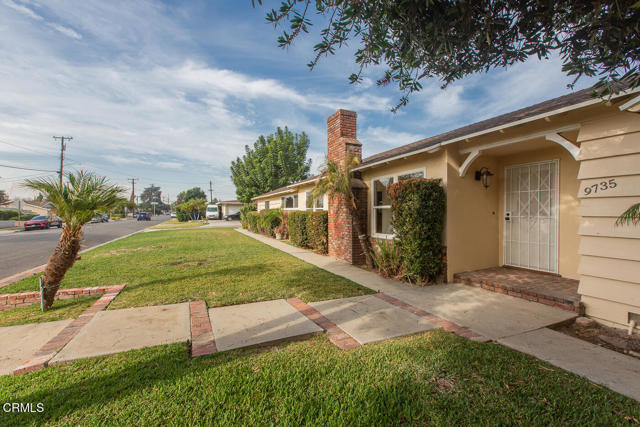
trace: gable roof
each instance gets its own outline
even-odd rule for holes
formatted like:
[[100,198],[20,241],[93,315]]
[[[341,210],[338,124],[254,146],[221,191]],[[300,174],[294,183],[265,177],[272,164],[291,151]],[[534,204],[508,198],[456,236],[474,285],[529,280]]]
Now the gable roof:
[[[523,122],[536,120],[552,113],[559,113],[563,111],[601,102],[601,99],[592,97],[594,89],[588,88],[558,97],[508,113],[468,125],[379,153],[375,154],[364,159],[356,169],[361,169],[376,163],[388,160],[398,156],[407,155],[420,151],[436,148],[436,146],[448,144],[463,139],[494,131],[507,126],[513,126]],[[618,96],[622,96],[629,93],[620,92]]]

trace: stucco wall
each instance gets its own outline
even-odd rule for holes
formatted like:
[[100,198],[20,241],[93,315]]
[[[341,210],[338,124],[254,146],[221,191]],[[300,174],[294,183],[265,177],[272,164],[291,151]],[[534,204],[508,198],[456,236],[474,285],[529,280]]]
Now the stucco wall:
[[448,151],[446,166],[447,170],[446,188],[447,192],[447,213],[445,242],[447,247],[447,273],[449,282],[453,279],[453,274],[461,272],[484,268],[493,267],[499,264],[498,254],[499,248],[498,223],[501,215],[498,209],[499,187],[494,176],[492,185],[488,189],[484,188],[480,182],[475,180],[475,171],[484,166],[495,174],[497,170],[497,160],[490,156],[481,156],[472,163],[464,177],[459,177],[459,166],[465,158],[457,154],[457,147],[451,147]]
[[[640,114],[628,112],[617,112],[610,115],[584,123],[579,134],[581,144],[579,177],[581,184],[577,194],[580,199],[580,213],[582,217],[579,232],[582,237],[578,251],[581,257],[579,266],[580,280],[579,290],[587,315],[611,325],[620,326],[626,325],[629,319],[629,313],[640,313],[640,226],[615,226],[616,217],[633,204],[640,202]],[[597,193],[592,186],[598,184]],[[612,178],[615,186],[610,186]]]

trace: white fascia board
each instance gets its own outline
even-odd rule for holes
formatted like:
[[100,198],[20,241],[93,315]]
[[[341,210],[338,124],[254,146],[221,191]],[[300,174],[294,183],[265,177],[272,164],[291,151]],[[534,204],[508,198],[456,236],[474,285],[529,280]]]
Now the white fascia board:
[[635,97],[634,97],[626,102],[620,106],[619,107],[620,110],[623,111],[630,109],[635,106],[639,104],[640,104],[640,95]]

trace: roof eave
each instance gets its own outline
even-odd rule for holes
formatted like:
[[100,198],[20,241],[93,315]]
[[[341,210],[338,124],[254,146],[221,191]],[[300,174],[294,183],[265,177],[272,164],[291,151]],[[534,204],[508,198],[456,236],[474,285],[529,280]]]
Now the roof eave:
[[[427,152],[432,151],[443,146],[447,145],[467,139],[499,131],[518,125],[543,119],[547,117],[581,108],[602,102],[601,98],[596,98],[574,104],[519,120],[502,125],[464,135],[427,147],[387,158],[368,164],[356,167],[354,170],[363,170],[381,164]],[[640,87],[622,91],[612,97],[617,98],[638,92],[640,91]]]

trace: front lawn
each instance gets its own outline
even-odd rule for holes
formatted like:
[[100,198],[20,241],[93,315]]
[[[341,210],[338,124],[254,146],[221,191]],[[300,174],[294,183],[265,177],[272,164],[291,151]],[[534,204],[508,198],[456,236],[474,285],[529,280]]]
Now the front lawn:
[[[68,273],[62,283],[63,288],[119,285],[126,282],[126,287],[110,305],[108,309],[176,303],[192,300],[205,300],[210,307],[284,298],[297,296],[306,302],[368,294],[373,292],[366,288],[300,260],[230,229],[187,230],[140,233],[109,244],[83,254]],[[36,275],[2,289],[3,293],[37,290],[39,285]]]
[[51,309],[41,312],[40,303],[0,312],[0,327],[17,325],[29,323],[34,323],[54,321],[78,317],[82,312],[93,304],[100,296],[88,296],[78,298],[57,300]]
[[640,418],[640,404],[581,378],[531,357],[494,344],[479,344],[439,330],[431,332],[372,344],[349,351],[338,350],[323,336],[270,348],[237,350],[189,360],[185,344],[155,347],[58,366],[18,377],[0,376],[0,394],[5,402],[43,402],[43,413],[1,414],[3,425],[109,425],[380,425],[618,425],[629,424]]
[[192,221],[180,222],[176,219],[171,219],[155,226],[151,227],[151,229],[167,229],[188,228],[199,227],[208,224],[208,221]]

